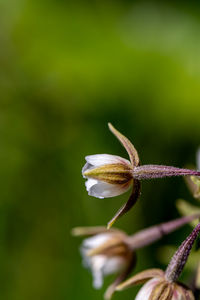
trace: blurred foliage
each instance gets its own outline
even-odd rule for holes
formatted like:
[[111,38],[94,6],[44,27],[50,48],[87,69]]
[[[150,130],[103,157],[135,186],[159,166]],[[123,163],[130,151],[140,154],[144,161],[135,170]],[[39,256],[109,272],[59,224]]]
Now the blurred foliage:
[[[1,138],[0,157],[0,222],[1,244],[0,248],[1,280],[0,296],[2,300],[49,299],[102,299],[103,291],[94,291],[91,286],[91,275],[81,267],[78,249],[80,241],[70,237],[70,229],[74,226],[83,225],[105,225],[114,213],[127,198],[128,194],[112,199],[95,199],[87,195],[81,173],[85,155],[97,153],[125,154],[123,149],[106,128],[109,120],[134,143],[144,163],[158,163],[182,166],[188,163],[194,163],[194,153],[199,145],[200,111],[200,38],[200,11],[198,2],[168,1],[110,1],[0,0],[0,6],[0,134]],[[116,225],[130,233],[149,225],[168,220],[178,215],[175,209],[175,201],[178,197],[193,200],[180,178],[144,182],[142,195],[135,208]],[[189,226],[167,237],[160,242],[139,252],[137,271],[149,267],[159,267],[156,254],[157,246],[169,243],[178,246],[190,230]],[[136,288],[115,296],[118,299],[129,299],[135,295]],[[110,282],[111,278],[107,278],[106,283]]]

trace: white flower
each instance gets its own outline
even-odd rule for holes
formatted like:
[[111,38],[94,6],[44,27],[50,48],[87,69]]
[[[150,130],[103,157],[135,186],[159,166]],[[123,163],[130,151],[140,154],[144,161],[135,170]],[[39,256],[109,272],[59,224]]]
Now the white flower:
[[99,198],[105,198],[117,196],[121,194],[126,192],[130,187],[132,183],[132,178],[131,165],[129,161],[121,157],[107,154],[99,154],[95,155],[86,156],[86,163],[82,170],[83,177],[88,178],[85,184],[89,195]]
[[89,195],[99,198],[107,198],[117,196],[121,194],[126,192],[132,185],[132,192],[128,200],[116,214],[108,224],[109,229],[115,221],[122,215],[130,210],[137,200],[140,194],[140,183],[137,178],[133,179],[133,169],[139,165],[139,157],[136,150],[130,141],[118,131],[109,123],[108,125],[110,130],[117,138],[125,148],[129,156],[130,161],[121,157],[113,155],[105,154],[101,154],[86,156],[86,163],[82,170],[83,177],[88,179],[86,182],[86,188]]
[[[129,254],[127,257],[124,252],[125,251],[129,251],[124,247],[123,252],[116,251],[119,241],[121,244],[121,239],[118,234],[113,233],[102,233],[91,237],[84,240],[81,247],[81,253],[83,257],[83,262],[84,266],[90,269],[92,273],[93,277],[93,284],[96,289],[101,288],[103,284],[103,280],[104,276],[111,274],[118,273],[124,269],[127,265],[129,260]],[[117,245],[111,249],[109,248],[113,241]],[[94,253],[97,252],[97,254]]]
[[146,165],[140,166],[138,153],[132,143],[123,135],[110,124],[108,124],[109,128],[125,148],[129,156],[130,161],[118,156],[106,154],[101,154],[86,156],[86,163],[82,170],[83,177],[88,179],[86,182],[86,188],[89,195],[99,198],[105,198],[117,196],[127,191],[132,184],[132,192],[128,200],[118,211],[108,224],[109,229],[115,221],[124,214],[129,211],[136,202],[140,195],[140,180],[147,179],[168,177],[175,176],[184,176],[191,175],[200,177],[200,171],[179,168],[161,165]]
[[136,260],[135,252],[132,248],[130,243],[129,238],[124,232],[115,228],[109,230],[105,227],[98,226],[96,227],[77,227],[72,229],[72,234],[76,236],[90,236],[82,241],[81,252],[83,259],[83,265],[91,270],[93,277],[93,286],[98,289],[103,285],[103,281],[105,276],[111,274],[117,273],[117,277],[107,289],[104,295],[104,300],[110,300],[115,290],[115,288],[120,282],[126,278],[135,265]]

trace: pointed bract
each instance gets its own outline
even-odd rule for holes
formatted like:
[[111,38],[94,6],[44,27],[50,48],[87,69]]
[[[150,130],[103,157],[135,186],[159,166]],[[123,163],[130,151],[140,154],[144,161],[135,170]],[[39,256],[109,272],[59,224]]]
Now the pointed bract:
[[127,202],[119,209],[115,215],[109,222],[107,226],[108,229],[112,228],[111,227],[115,222],[115,221],[126,213],[133,207],[140,195],[140,191],[141,187],[140,183],[137,179],[136,181],[135,179],[133,189],[131,194]]
[[[107,228],[104,226],[97,226],[91,227],[93,226],[89,226],[87,227],[77,227],[73,228],[71,232],[73,236],[87,236],[94,235],[102,233],[106,233],[108,232]],[[124,232],[120,230],[115,228],[113,228],[109,230],[109,232],[115,232],[122,233]]]
[[121,291],[132,286],[144,283],[150,279],[155,278],[153,277],[160,278],[164,278],[164,273],[162,270],[158,269],[150,269],[143,271],[133,276],[129,279],[117,286],[116,290],[119,291]]
[[190,253],[192,247],[200,231],[200,222],[194,229],[191,233],[181,245],[176,252],[172,258],[166,270],[165,275],[166,279],[171,282],[173,282],[177,280],[181,273],[184,267]]
[[111,123],[108,123],[108,124],[110,131],[114,134],[124,147],[126,150],[129,156],[130,160],[132,164],[132,166],[138,166],[139,164],[139,157],[137,151],[131,142],[123,135],[117,130],[114,127]]

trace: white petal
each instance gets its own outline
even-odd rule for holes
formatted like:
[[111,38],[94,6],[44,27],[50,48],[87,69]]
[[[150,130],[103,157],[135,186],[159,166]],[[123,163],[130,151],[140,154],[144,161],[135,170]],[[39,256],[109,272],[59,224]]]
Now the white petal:
[[91,270],[93,277],[93,285],[96,289],[100,288],[103,284],[103,279],[104,275],[103,272],[103,268],[106,262],[106,256],[102,255],[98,255],[92,256],[83,255],[83,263],[84,267],[88,268]]
[[89,192],[89,191],[93,185],[97,184],[99,182],[97,180],[89,178],[85,183],[86,188],[88,192]]
[[131,163],[127,160],[119,156],[112,155],[106,154],[95,154],[97,155],[93,155],[87,156],[85,157],[86,161],[91,165],[95,167],[108,164],[114,164],[118,163],[131,165],[129,164]]
[[158,282],[159,284],[160,279],[156,278],[154,278],[150,280],[144,284],[142,288],[141,288],[136,296],[135,300],[148,300],[150,296],[153,289]]
[[103,283],[103,274],[101,270],[102,269],[98,270],[97,270],[92,273],[93,275],[93,287],[97,289],[100,289],[102,287]]
[[200,148],[198,148],[197,155],[197,168],[200,172]]
[[92,196],[99,198],[107,198],[117,196],[124,193],[130,188],[131,182],[126,184],[127,185],[123,185],[117,184],[119,185],[114,184],[110,184],[105,182],[99,181],[96,184],[92,185],[88,192],[89,195]]
[[103,284],[103,279],[105,275],[113,274],[123,269],[125,265],[125,261],[123,258],[119,257],[108,257],[104,255],[94,255],[96,256],[88,257],[88,265],[87,265],[91,270],[93,277],[93,286],[97,289],[101,288]]
[[93,277],[93,284],[95,288],[99,288],[102,286],[103,282],[103,278],[105,275],[112,274],[118,272],[123,269],[126,265],[126,260],[122,257],[118,256],[112,257],[108,257],[104,255],[100,255],[88,256],[88,251],[95,248],[100,246],[103,244],[112,237],[113,233],[102,233],[86,239],[83,242],[80,250],[83,258],[83,265],[91,270]]
[[85,247],[89,248],[89,249],[98,247],[104,243],[110,238],[111,238],[112,234],[110,233],[101,233],[103,234],[98,234],[89,238],[85,239],[83,242],[82,246]]
[[[94,155],[86,156],[85,158],[87,162],[86,163],[82,169],[82,174],[87,171],[93,168],[104,165],[109,164],[117,164],[115,163],[125,164],[129,166],[130,166],[130,162],[127,160],[119,156],[117,156],[106,154],[96,154],[98,155]],[[83,177],[85,177],[84,175]]]
[[84,178],[87,178],[83,175],[84,173],[85,172],[93,168],[95,167],[87,162],[86,163],[82,169],[82,174]]
[[113,274],[120,271],[124,269],[127,264],[127,262],[124,257],[118,256],[114,256],[116,257],[107,257],[106,263],[104,265],[103,270],[103,274],[106,275]]
[[93,277],[93,286],[97,289],[101,288],[103,284],[103,268],[106,262],[106,257],[103,255],[98,255],[91,258],[91,269]]
[[84,240],[81,246],[80,251],[83,258],[83,265],[88,268],[92,269],[92,257],[87,255],[88,251],[91,249],[93,249],[100,246],[101,245],[109,239],[111,235],[111,233],[102,233],[104,234],[99,234],[88,238]]

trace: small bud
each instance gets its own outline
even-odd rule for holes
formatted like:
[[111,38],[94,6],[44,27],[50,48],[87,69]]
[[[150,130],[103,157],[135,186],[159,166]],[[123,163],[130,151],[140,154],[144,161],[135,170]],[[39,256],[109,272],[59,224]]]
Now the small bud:
[[165,273],[166,279],[171,282],[173,282],[177,280],[181,273],[186,263],[192,247],[200,231],[200,222],[194,229],[192,232],[181,245],[172,258]]
[[86,188],[89,195],[99,198],[105,198],[117,196],[127,191],[132,185],[132,192],[128,200],[118,211],[108,224],[108,228],[110,228],[116,220],[130,210],[140,196],[140,180],[176,176],[185,176],[187,175],[200,176],[200,172],[192,170],[160,165],[147,165],[139,166],[139,157],[137,151],[131,142],[123,135],[118,131],[109,123],[108,125],[110,130],[117,138],[125,148],[129,156],[130,161],[127,160],[121,157],[107,154],[101,154],[86,156],[86,163],[82,170],[83,177],[88,179],[86,182]]

